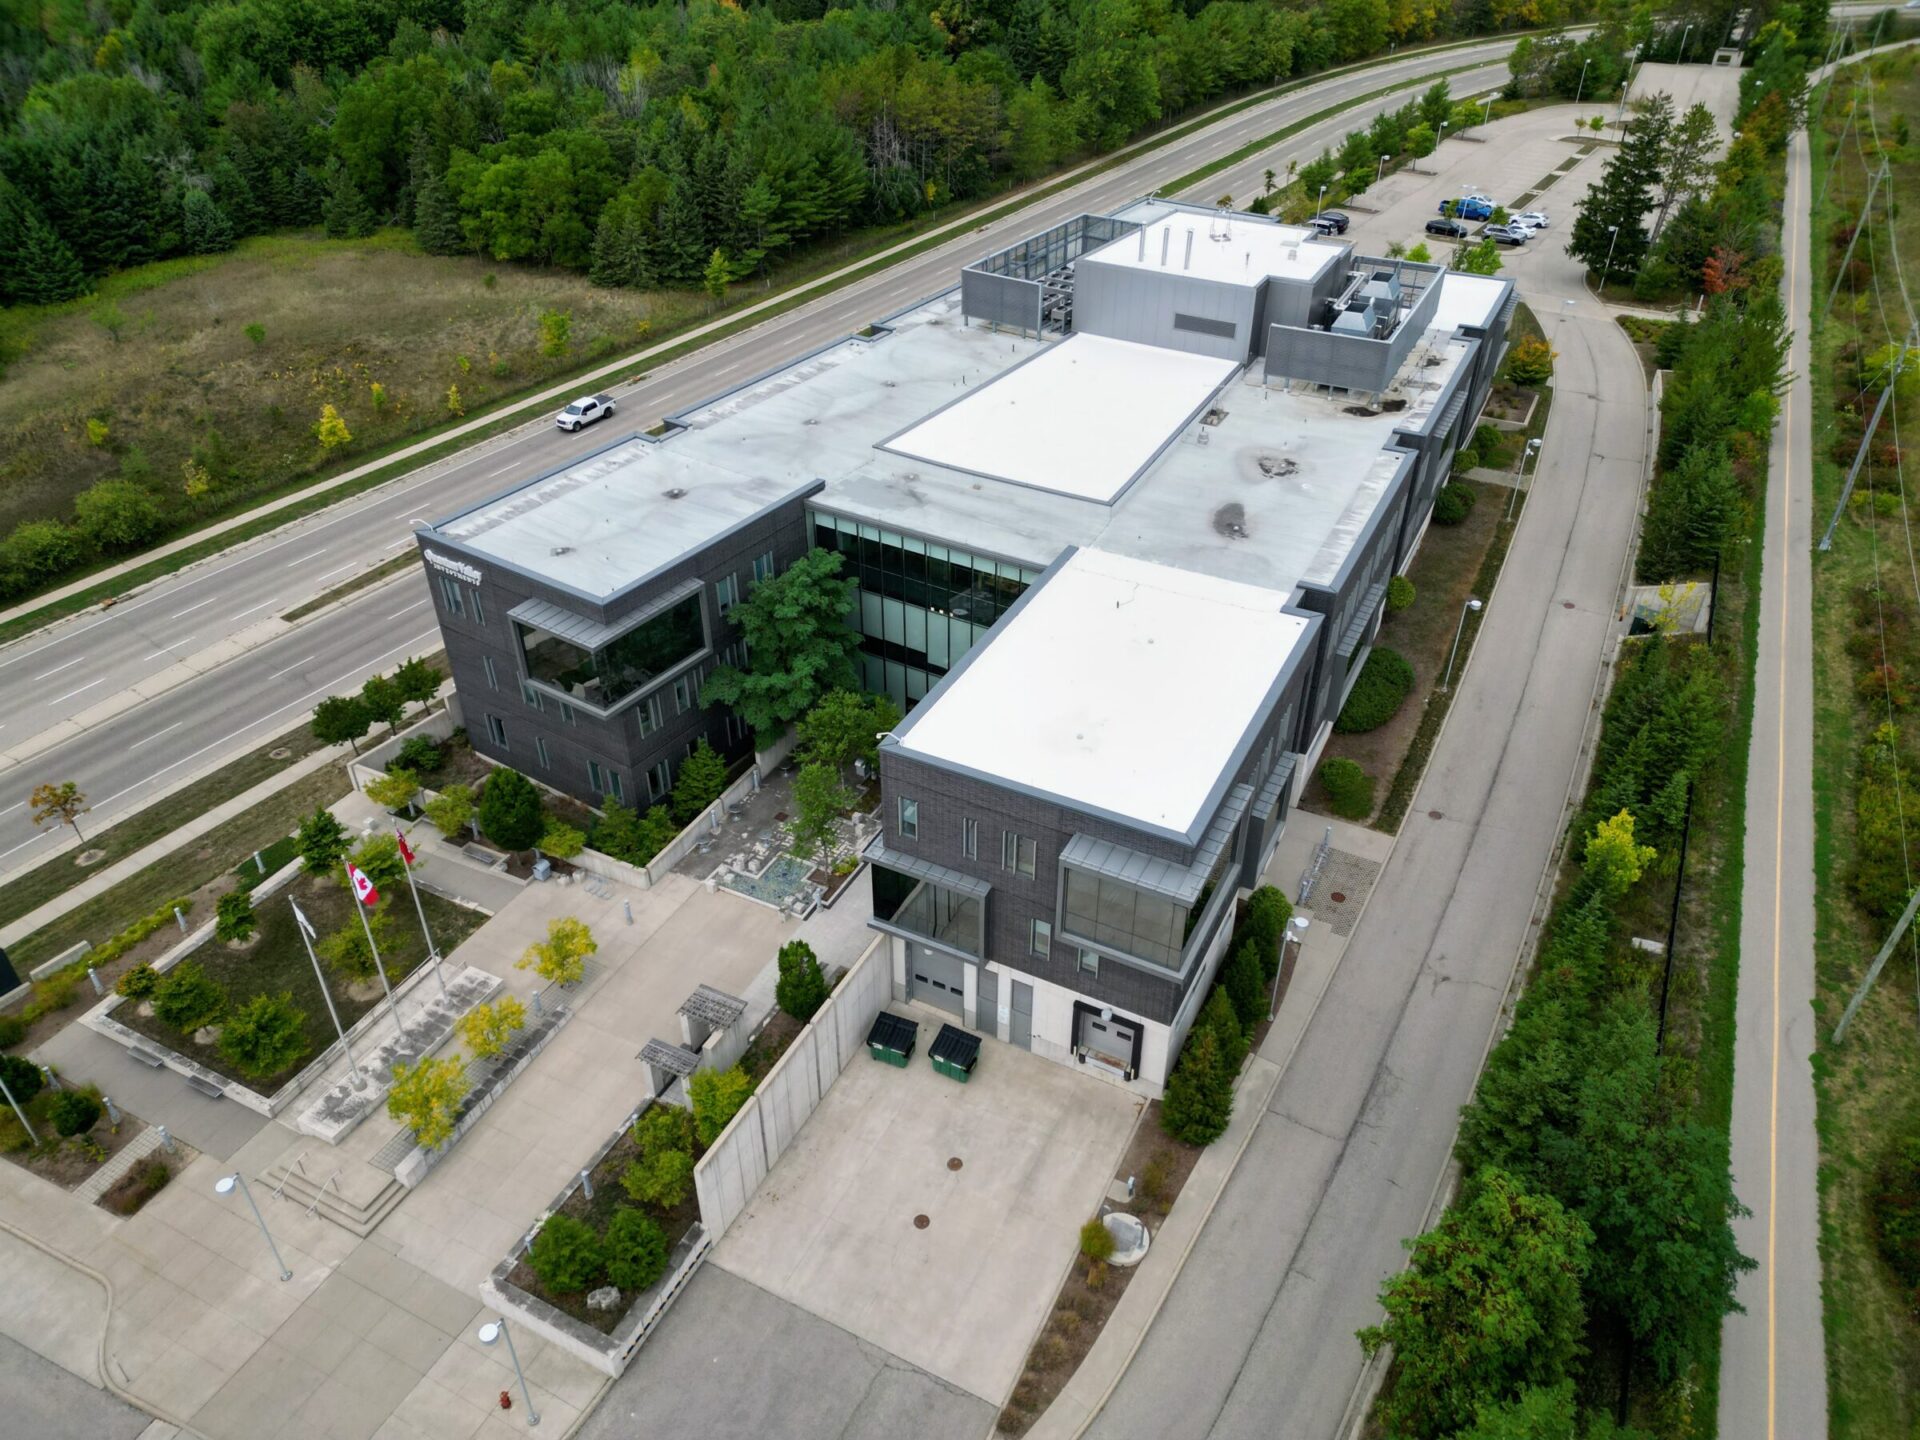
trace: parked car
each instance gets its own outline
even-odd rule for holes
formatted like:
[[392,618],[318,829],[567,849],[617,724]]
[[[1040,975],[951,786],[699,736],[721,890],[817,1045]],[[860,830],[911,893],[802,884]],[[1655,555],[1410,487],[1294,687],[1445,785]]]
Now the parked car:
[[1443,217],[1448,213],[1449,205],[1453,206],[1453,212],[1456,217],[1468,220],[1483,220],[1490,217],[1495,207],[1492,201],[1484,196],[1469,195],[1450,202],[1443,202],[1438,208]]
[[1344,234],[1350,226],[1350,217],[1342,212],[1334,211],[1324,211],[1309,217],[1307,223],[1325,234]]
[[1535,210],[1522,213],[1514,218],[1515,222],[1523,223],[1534,229],[1547,229],[1550,225],[1550,219],[1546,211]]
[[1427,234],[1457,239],[1464,239],[1470,234],[1467,225],[1458,220],[1447,218],[1426,221],[1425,230]]
[[556,427],[569,432],[575,431],[615,413],[615,402],[609,395],[594,395],[575,400],[556,417]]
[[1501,245],[1512,246],[1523,246],[1529,237],[1528,232],[1523,229],[1509,225],[1487,225],[1482,232],[1483,237]]

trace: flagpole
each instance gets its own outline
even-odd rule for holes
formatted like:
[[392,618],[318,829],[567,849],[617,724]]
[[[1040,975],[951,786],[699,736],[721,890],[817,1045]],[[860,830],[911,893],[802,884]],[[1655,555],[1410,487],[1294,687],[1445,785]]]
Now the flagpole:
[[352,1054],[346,1031],[342,1025],[325,976],[314,952],[309,937],[308,923],[291,894],[289,899],[303,943],[312,965],[331,1019],[335,1025],[349,1068],[349,1077],[353,1090],[365,1089],[366,1080]]
[[[413,876],[412,862],[404,852],[401,857],[416,910],[429,951],[429,959],[444,999],[448,993],[444,978],[440,955],[429,930],[421,900]],[[396,828],[396,837],[404,847],[404,837]]]
[[351,866],[347,865],[347,881],[349,892],[362,921],[364,932],[396,1025],[397,1039],[405,1037],[396,998],[389,982],[373,936],[367,914],[367,908],[361,901],[353,882]]

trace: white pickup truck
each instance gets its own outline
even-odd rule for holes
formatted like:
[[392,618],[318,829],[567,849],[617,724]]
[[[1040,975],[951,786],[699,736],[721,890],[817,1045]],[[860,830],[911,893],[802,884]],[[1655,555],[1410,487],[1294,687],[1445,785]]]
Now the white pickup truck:
[[614,413],[615,403],[610,395],[593,395],[578,399],[568,405],[556,418],[556,427],[569,432],[576,431]]

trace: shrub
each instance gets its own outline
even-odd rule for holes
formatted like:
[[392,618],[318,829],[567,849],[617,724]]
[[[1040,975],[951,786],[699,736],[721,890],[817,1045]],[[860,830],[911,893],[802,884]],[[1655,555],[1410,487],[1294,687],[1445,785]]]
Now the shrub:
[[605,1272],[607,1257],[600,1238],[585,1222],[564,1214],[554,1214],[546,1220],[527,1251],[527,1261],[546,1288],[554,1294],[574,1293],[596,1287]]
[[1880,1254],[1900,1286],[1910,1313],[1920,1314],[1920,1114],[1909,1119],[1905,1133],[1896,1135],[1877,1167],[1869,1208],[1872,1230]]
[[1416,598],[1416,589],[1412,582],[1404,575],[1395,575],[1389,581],[1386,596],[1386,604],[1389,614],[1397,614],[1403,612],[1412,606]]
[[1100,1263],[1110,1260],[1115,1248],[1113,1237],[1097,1215],[1081,1227],[1079,1245],[1080,1253],[1091,1262]]
[[584,832],[549,814],[545,819],[543,829],[537,848],[545,855],[559,859],[570,859],[579,855],[584,848],[586,838]]
[[1243,932],[1246,941],[1254,945],[1259,954],[1264,978],[1270,983],[1279,975],[1281,942],[1292,916],[1292,905],[1278,888],[1271,885],[1263,885],[1254,891],[1248,900]]
[[74,505],[77,528],[89,540],[103,551],[125,550],[143,545],[159,534],[164,525],[164,519],[157,503],[145,488],[132,480],[115,478],[100,480],[74,498]]
[[386,1101],[389,1116],[409,1126],[417,1146],[431,1151],[450,1139],[458,1120],[458,1108],[468,1090],[463,1058],[456,1054],[438,1058],[426,1055],[410,1066],[403,1064],[393,1065],[393,1084]]
[[1551,379],[1556,355],[1545,339],[1526,337],[1516,341],[1509,350],[1506,365],[1508,379],[1518,386],[1533,387],[1542,385]]
[[4,1081],[15,1102],[24,1107],[39,1094],[45,1083],[45,1077],[39,1066],[23,1057],[12,1055],[0,1055],[0,1081]]
[[175,966],[160,979],[154,990],[152,1002],[156,1016],[166,1024],[182,1032],[191,1032],[216,1020],[227,1003],[227,998],[220,985],[193,960],[185,960]]
[[1200,1146],[1209,1145],[1224,1132],[1231,1118],[1233,1098],[1233,1072],[1227,1068],[1218,1038],[1211,1030],[1199,1029],[1190,1035],[1161,1102],[1161,1124],[1168,1133],[1186,1143]]
[[458,1020],[458,1030],[469,1048],[478,1058],[490,1058],[502,1052],[511,1041],[514,1034],[526,1025],[526,1010],[524,1004],[514,996],[506,995],[496,1001],[477,1005]]
[[632,1200],[668,1212],[684,1203],[693,1186],[693,1157],[684,1151],[665,1149],[646,1155],[628,1165],[621,1176],[622,1187]]
[[418,778],[414,771],[402,766],[390,765],[384,775],[364,783],[363,790],[368,798],[389,811],[403,810],[412,803],[419,790]]
[[295,1006],[289,992],[276,995],[257,995],[225,1018],[219,1042],[220,1053],[249,1078],[272,1076],[290,1068],[309,1050],[303,1032],[305,1013]]
[[190,912],[194,903],[189,898],[183,897],[169,901],[89,952],[88,962],[97,967],[104,966],[166,924],[173,922],[176,910],[183,914]]
[[665,1273],[668,1257],[668,1246],[665,1234],[654,1220],[632,1207],[618,1206],[607,1226],[604,1239],[606,1271],[611,1283],[630,1293],[647,1290]]
[[157,1156],[151,1156],[138,1164],[111,1187],[102,1198],[102,1205],[114,1213],[124,1216],[131,1216],[164,1187],[172,1177],[172,1169],[165,1160]]
[[1469,486],[1451,482],[1442,486],[1435,499],[1431,516],[1436,524],[1451,526],[1463,523],[1472,509],[1477,499],[1477,493]]
[[373,952],[368,945],[366,928],[370,929],[375,943],[386,953],[392,943],[393,924],[389,901],[384,900],[366,915],[367,928],[357,921],[351,922],[324,937],[314,948],[318,957],[354,979],[368,979],[377,973]]
[[516,771],[497,767],[488,777],[479,806],[479,821],[482,832],[495,843],[508,850],[523,851],[532,848],[541,836],[545,821],[539,796],[531,782]]
[[663,1102],[653,1104],[642,1113],[631,1132],[643,1155],[672,1150],[692,1154],[695,1141],[695,1124],[693,1114],[684,1107]]
[[711,1145],[752,1094],[753,1082],[744,1070],[736,1066],[725,1071],[702,1069],[695,1072],[687,1082],[697,1136],[703,1145]]
[[0,1049],[8,1048],[23,1042],[28,1031],[27,1023],[15,1014],[0,1015]]
[[304,870],[311,874],[330,874],[340,863],[351,849],[351,839],[342,823],[325,807],[320,807],[303,821],[298,832],[298,844]]
[[803,1024],[810,1020],[827,998],[828,992],[826,981],[814,951],[805,941],[793,940],[782,946],[777,957],[778,977],[776,985],[776,1001],[781,1010]]
[[1690,322],[1678,321],[1663,325],[1654,340],[1654,355],[1656,366],[1661,369],[1672,369],[1678,366],[1692,337]]
[[1342,758],[1323,761],[1318,773],[1321,784],[1335,813],[1346,819],[1364,820],[1372,811],[1375,781],[1356,762]]
[[675,822],[682,826],[690,823],[721,796],[726,787],[727,766],[725,761],[703,737],[682,763],[675,779],[671,800],[671,809]]
[[384,832],[370,835],[359,846],[353,856],[355,865],[372,880],[377,889],[391,894],[406,886],[406,865],[400,855],[397,840],[393,834]]
[[1338,733],[1364,733],[1377,729],[1392,719],[1413,689],[1414,675],[1411,665],[1398,652],[1383,646],[1375,646],[1370,653],[1333,727]]
[[216,938],[226,942],[249,940],[259,926],[248,891],[236,890],[221,897],[218,902],[215,929]]
[[103,1112],[100,1101],[93,1096],[82,1091],[64,1090],[54,1095],[47,1105],[48,1115],[57,1133],[63,1138],[71,1138],[88,1133],[99,1120]]
[[140,999],[151,995],[159,982],[159,975],[150,964],[142,963],[125,972],[115,984],[116,993],[126,998]]
[[424,808],[428,819],[446,838],[453,838],[467,829],[474,813],[472,789],[464,785],[454,784],[439,792]]
[[440,743],[428,736],[414,736],[405,740],[388,766],[389,773],[397,769],[411,770],[417,774],[436,772],[444,761],[444,752]]

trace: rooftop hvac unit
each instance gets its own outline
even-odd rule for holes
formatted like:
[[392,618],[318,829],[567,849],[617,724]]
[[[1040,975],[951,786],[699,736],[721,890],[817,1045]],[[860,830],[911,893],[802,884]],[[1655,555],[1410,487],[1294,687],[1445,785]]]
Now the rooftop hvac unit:
[[1374,326],[1372,318],[1365,307],[1340,311],[1335,317],[1328,328],[1335,333],[1357,335],[1365,337],[1371,336]]

